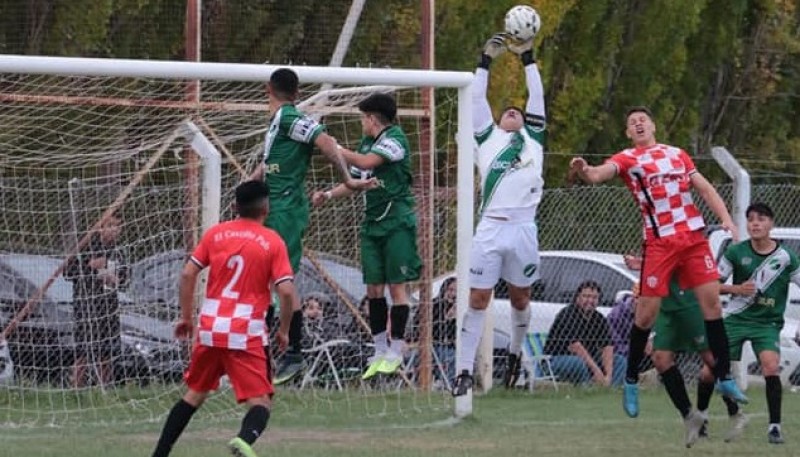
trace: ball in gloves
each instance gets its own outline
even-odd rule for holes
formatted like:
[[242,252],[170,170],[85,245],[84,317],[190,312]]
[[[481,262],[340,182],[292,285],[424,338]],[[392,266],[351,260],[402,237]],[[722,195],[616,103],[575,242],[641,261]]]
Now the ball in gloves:
[[521,42],[527,42],[532,40],[541,27],[541,20],[535,9],[527,5],[517,5],[510,9],[505,16],[505,31],[512,39]]

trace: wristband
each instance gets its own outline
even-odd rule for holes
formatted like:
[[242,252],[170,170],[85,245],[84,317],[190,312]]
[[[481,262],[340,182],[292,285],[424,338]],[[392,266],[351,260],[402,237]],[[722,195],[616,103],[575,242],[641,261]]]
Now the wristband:
[[523,66],[527,66],[536,62],[532,50],[527,50],[520,54],[520,58],[523,64]]

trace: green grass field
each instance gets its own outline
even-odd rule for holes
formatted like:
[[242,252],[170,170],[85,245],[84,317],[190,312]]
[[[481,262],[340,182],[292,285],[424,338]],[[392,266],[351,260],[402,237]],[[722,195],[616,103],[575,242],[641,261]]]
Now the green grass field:
[[[721,438],[727,426],[723,405],[717,398],[712,401],[711,438],[688,450],[683,447],[683,426],[662,389],[649,389],[642,394],[642,413],[638,419],[627,419],[621,409],[619,391],[563,389],[558,392],[542,391],[537,393],[496,391],[489,395],[475,399],[473,417],[460,421],[451,420],[447,405],[449,401],[436,394],[414,406],[408,403],[411,399],[393,395],[380,399],[384,413],[361,416],[356,409],[341,410],[332,402],[321,398],[322,407],[313,407],[314,401],[307,399],[292,412],[292,404],[297,398],[286,400],[279,406],[267,432],[254,448],[262,456],[314,457],[359,456],[403,457],[412,456],[484,456],[488,457],[531,456],[655,457],[693,454],[707,456],[800,456],[800,394],[784,390],[784,428],[787,444],[775,447],[766,443],[766,409],[763,390],[749,389],[752,403],[745,408],[753,416],[744,438],[733,444],[724,443]],[[149,456],[162,424],[153,421],[134,425],[67,425],[56,427],[6,427],[0,430],[0,456],[47,456],[95,457]],[[238,431],[238,419],[211,420],[201,415],[187,430],[173,452],[174,456],[210,457],[227,455],[224,445]]]

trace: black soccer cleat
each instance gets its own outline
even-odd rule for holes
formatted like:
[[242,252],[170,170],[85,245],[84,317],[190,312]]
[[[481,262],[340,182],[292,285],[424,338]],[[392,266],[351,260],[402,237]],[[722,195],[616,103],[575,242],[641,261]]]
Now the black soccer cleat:
[[452,396],[455,397],[466,395],[469,390],[473,388],[473,377],[467,370],[463,370],[455,379],[453,385],[452,392]]
[[509,353],[507,359],[507,367],[506,372],[504,376],[503,385],[508,389],[514,388],[517,383],[519,379],[521,368],[521,358],[518,354]]

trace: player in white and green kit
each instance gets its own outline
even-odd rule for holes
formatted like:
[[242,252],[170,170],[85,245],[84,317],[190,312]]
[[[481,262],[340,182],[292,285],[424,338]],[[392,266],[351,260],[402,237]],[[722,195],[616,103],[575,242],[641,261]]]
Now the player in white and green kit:
[[722,285],[721,292],[731,294],[731,299],[726,308],[725,327],[728,336],[731,360],[737,361],[741,360],[742,346],[745,341],[750,341],[759,361],[766,384],[766,396],[769,414],[768,441],[774,444],[784,443],[781,427],[782,384],[780,378],[780,333],[784,324],[784,316],[790,283],[800,284],[800,262],[795,254],[770,237],[774,216],[772,209],[764,203],[755,203],[746,208],[747,228],[750,239],[730,246],[718,264],[722,281],[733,275],[732,285]]
[[[457,376],[451,393],[455,396],[465,395],[472,388],[475,357],[483,330],[485,317],[495,286],[500,278],[507,282],[511,307],[511,334],[504,386],[511,388],[516,384],[520,372],[522,344],[531,320],[530,300],[531,286],[539,275],[538,232],[536,222],[537,209],[543,194],[543,153],[546,122],[543,84],[533,53],[533,38],[523,43],[509,42],[504,34],[497,34],[487,41],[481,54],[473,83],[473,129],[477,147],[475,162],[481,178],[481,210],[471,249],[469,307],[464,315],[460,333],[461,346],[457,357],[456,368]],[[489,76],[489,65],[507,48],[517,54],[524,70],[528,96],[525,108],[505,107],[496,123],[486,96]]]
[[[298,95],[299,81],[297,74],[292,69],[280,68],[272,74],[268,85],[270,112],[273,113],[265,139],[263,158],[250,179],[266,179],[270,192],[270,213],[264,225],[278,232],[286,244],[293,271],[298,274],[303,251],[302,239],[309,222],[309,205],[305,187],[305,180],[315,146],[333,163],[348,188],[359,189],[369,186],[368,182],[354,179],[350,176],[348,168],[339,151],[337,141],[325,132],[326,127],[298,110],[294,104]],[[293,312],[289,336],[289,346],[274,379],[276,385],[288,381],[302,369],[302,312],[299,307],[300,300],[296,297],[294,301],[298,306]]]
[[[365,217],[361,227],[361,262],[364,281],[367,285],[370,327],[375,346],[375,352],[363,377],[367,379],[378,373],[393,374],[401,365],[405,348],[405,332],[409,314],[408,282],[417,280],[420,276],[421,262],[417,251],[415,201],[411,190],[412,182],[410,148],[404,132],[396,122],[397,107],[394,98],[386,94],[373,94],[360,102],[358,107],[362,114],[361,121],[364,135],[356,152],[342,149],[343,158],[352,166],[351,172],[362,179],[376,178],[378,186],[365,192]],[[353,192],[342,184],[328,191],[315,193],[311,200],[316,207],[330,199],[349,195]],[[387,284],[393,305],[389,309],[385,294]],[[391,335],[387,343],[387,319],[391,329]]]

